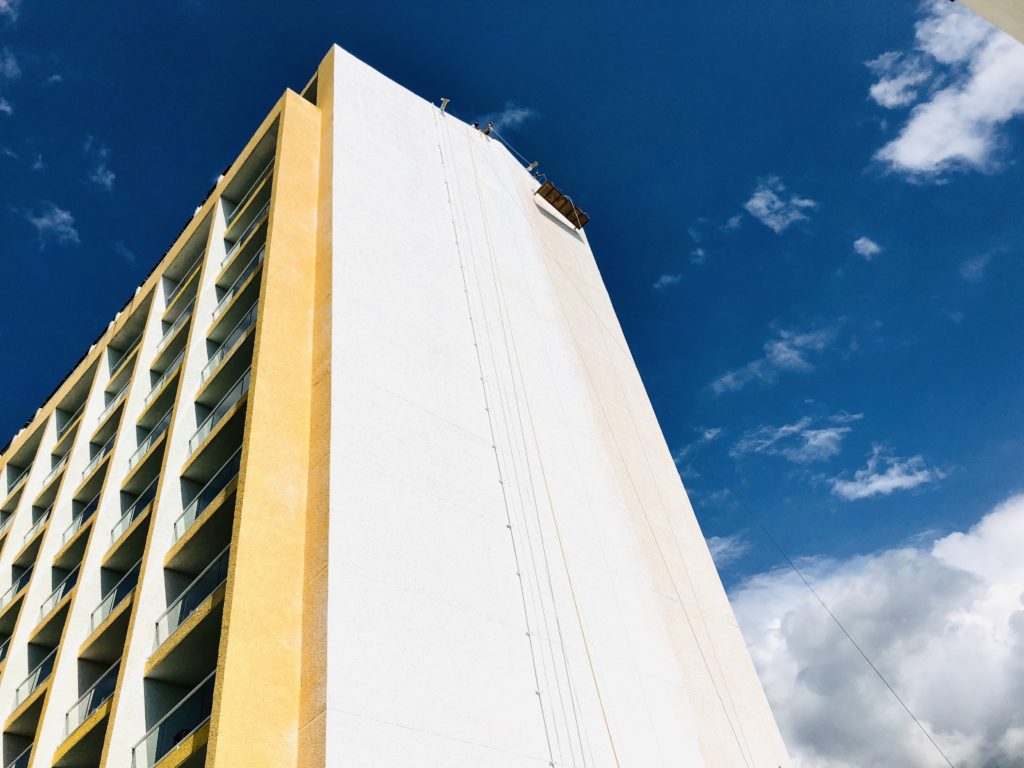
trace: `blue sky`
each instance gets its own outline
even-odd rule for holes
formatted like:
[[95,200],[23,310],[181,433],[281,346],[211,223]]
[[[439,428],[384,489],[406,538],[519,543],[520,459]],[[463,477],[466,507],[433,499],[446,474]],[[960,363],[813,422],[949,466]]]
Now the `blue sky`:
[[[933,562],[950,535],[971,538],[970,528],[1021,490],[1024,362],[1021,328],[1024,59],[1019,45],[948,2],[702,2],[570,5],[451,3],[444,7],[309,2],[284,15],[274,3],[90,4],[0,0],[0,386],[0,434],[10,435],[29,417],[144,277],[285,87],[301,88],[334,41],[426,98],[448,97],[460,117],[498,116],[505,134],[592,214],[587,232],[647,387],[706,534],[712,538],[759,664],[780,663],[752,633],[805,609],[778,568],[781,558],[752,522],[752,514],[843,603],[865,572],[905,546]],[[803,766],[884,765],[878,755],[843,764],[785,710],[779,717]],[[969,763],[981,754],[950,724],[947,742]],[[768,618],[743,608],[755,594],[779,614]],[[1008,575],[973,574],[982,581],[1024,587]],[[914,733],[899,733],[893,743],[913,743]],[[792,644],[786,662],[805,663]]]

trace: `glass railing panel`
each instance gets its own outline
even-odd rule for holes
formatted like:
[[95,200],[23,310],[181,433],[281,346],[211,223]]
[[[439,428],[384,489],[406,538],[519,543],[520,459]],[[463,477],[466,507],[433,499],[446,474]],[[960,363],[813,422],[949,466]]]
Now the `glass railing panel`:
[[231,301],[238,293],[244,283],[259,267],[263,262],[265,251],[265,246],[261,246],[259,250],[249,263],[243,269],[235,280],[232,285],[223,296],[215,309],[213,310],[212,317],[216,318],[221,314]]
[[159,477],[156,477],[146,489],[142,491],[129,508],[126,510],[118,521],[111,529],[111,544],[117,539],[145,509],[155,497],[157,484]]
[[144,404],[147,405],[154,399],[164,386],[175,374],[181,366],[184,355],[184,350],[178,355],[165,370],[155,383],[146,397]]
[[6,519],[0,524],[0,536],[3,536],[7,532],[11,525],[13,520],[13,513],[8,515]]
[[171,417],[171,408],[162,416],[158,422],[140,444],[128,461],[128,469],[132,469],[135,465],[148,451],[152,446],[168,428]]
[[7,591],[0,596],[0,611],[11,603],[17,595],[28,583],[31,577],[33,568],[29,568],[16,579],[14,581]]
[[141,558],[101,599],[100,604],[93,611],[90,618],[90,631],[95,630],[114,610],[122,601],[130,595],[137,585],[141,564]]
[[128,359],[137,348],[142,338],[142,334],[141,334],[135,338],[116,359],[112,362],[110,370],[115,371],[121,366],[124,361]]
[[156,621],[156,636],[155,649],[159,647],[215,590],[225,583],[227,575],[229,546],[209,565],[195,579],[169,607],[165,613]]
[[219,364],[234,348],[245,334],[255,323],[258,305],[254,304],[235,326],[224,341],[212,355],[210,359],[201,372],[200,380],[205,381],[216,369]]
[[188,694],[151,729],[132,749],[132,768],[151,768],[155,765],[176,746],[208,721],[211,715],[214,690],[215,672],[211,672],[209,676]]
[[31,467],[31,465],[21,471],[8,485],[8,495],[26,478]]
[[100,498],[100,492],[95,497],[82,508],[65,530],[62,537],[62,545],[68,542],[96,511],[98,507]]
[[120,658],[94,682],[90,687],[66,713],[66,722],[65,735],[69,735],[106,701],[113,695],[116,685],[120,663]]
[[246,393],[249,387],[251,372],[250,367],[230,389],[204,420],[190,440],[188,447],[189,454],[193,453],[202,442],[213,430],[224,416]]
[[221,263],[221,268],[225,267],[234,258],[244,245],[251,234],[261,225],[269,210],[270,202],[268,201],[263,207],[253,220],[239,236],[225,256]]
[[77,581],[80,569],[76,567],[69,573],[53,591],[49,597],[44,601],[40,608],[40,619],[46,616],[70,591]]
[[262,183],[271,172],[274,164],[272,159],[260,173],[246,192],[244,193],[230,213],[226,218],[226,222],[229,226],[234,220],[244,209],[249,201],[255,194]]
[[32,746],[31,744],[12,761],[5,766],[5,768],[28,768],[32,750]]
[[102,423],[109,415],[123,400],[130,383],[130,378],[115,395],[105,407],[98,420],[98,423]]
[[0,661],[2,661],[6,658],[10,643],[10,636],[0,644]]
[[169,307],[180,292],[188,283],[201,266],[203,259],[201,254],[182,278],[167,295],[166,306]]
[[114,433],[90,461],[83,471],[81,476],[85,477],[89,475],[104,459],[110,452],[113,446],[117,433]]
[[157,347],[157,355],[163,350],[174,336],[177,331],[191,318],[194,305],[194,299],[178,316],[163,335]]
[[62,426],[57,429],[57,438],[60,439],[67,431],[71,426],[77,420],[84,410],[85,406],[85,402],[83,402],[76,411],[65,420]]
[[19,685],[15,692],[15,697],[14,706],[16,707],[28,698],[29,695],[48,679],[52,671],[55,659],[57,649],[54,648],[43,661],[39,663]]
[[174,523],[172,537],[173,542],[178,541],[217,496],[237,477],[240,467],[241,447],[217,470],[214,475],[186,507],[184,511]]
[[61,472],[68,462],[69,456],[71,454],[65,454],[50,471],[44,480],[43,485],[44,487],[48,486],[53,479]]
[[40,530],[45,524],[49,518],[52,511],[52,506],[44,511],[36,521],[32,525],[23,538],[23,544],[24,544],[31,540]]

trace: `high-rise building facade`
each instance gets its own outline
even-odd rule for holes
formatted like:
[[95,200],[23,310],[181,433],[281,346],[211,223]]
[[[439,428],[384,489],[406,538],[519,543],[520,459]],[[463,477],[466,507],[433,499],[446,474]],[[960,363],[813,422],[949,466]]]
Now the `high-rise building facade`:
[[773,768],[789,765],[784,745],[581,228],[583,214],[571,203],[538,193],[539,182],[497,139],[460,121],[334,47],[302,93],[286,92],[162,259],[86,355],[0,456],[0,694],[3,766],[78,768],[404,767]]

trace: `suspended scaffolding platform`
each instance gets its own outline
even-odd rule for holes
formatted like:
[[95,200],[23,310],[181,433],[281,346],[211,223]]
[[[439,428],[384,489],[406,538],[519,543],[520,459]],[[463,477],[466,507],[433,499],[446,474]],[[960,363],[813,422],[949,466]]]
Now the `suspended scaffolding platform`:
[[590,218],[587,214],[575,206],[571,199],[563,193],[549,181],[545,181],[535,193],[541,197],[553,207],[576,229],[582,229],[589,222]]

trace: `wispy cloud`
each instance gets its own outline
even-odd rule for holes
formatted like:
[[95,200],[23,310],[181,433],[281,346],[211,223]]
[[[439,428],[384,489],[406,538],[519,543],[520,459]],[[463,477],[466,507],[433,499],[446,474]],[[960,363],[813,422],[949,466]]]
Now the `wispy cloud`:
[[0,96],[0,113],[8,115],[12,115],[14,111],[14,106],[5,98]]
[[703,264],[709,257],[709,255],[704,248],[697,248],[690,252],[689,259],[690,263],[697,265]]
[[18,79],[21,75],[21,69],[16,57],[8,47],[4,47],[0,52],[0,77],[7,79]]
[[43,158],[41,154],[37,153],[31,165],[31,169],[34,171],[41,171],[45,169],[46,165]]
[[58,84],[64,81],[64,77],[58,73],[56,73],[49,76],[44,82],[44,84],[49,85]]
[[739,368],[728,371],[712,381],[709,387],[715,395],[741,390],[750,383],[759,382],[766,384],[774,383],[782,371],[806,372],[814,369],[808,358],[811,353],[819,353],[828,347],[835,338],[835,331],[829,327],[810,331],[795,331],[781,330],[764,344],[764,356],[756,359]]
[[853,242],[853,250],[868,261],[872,260],[875,256],[882,252],[883,248],[869,237],[863,236]]
[[717,567],[723,569],[731,565],[748,553],[751,548],[750,542],[741,534],[733,534],[725,537],[713,536],[706,538],[708,548]]
[[907,490],[943,479],[946,475],[940,469],[927,466],[922,456],[918,455],[907,458],[900,458],[888,455],[883,447],[875,445],[869,457],[866,466],[856,471],[852,480],[836,477],[831,479],[832,493],[846,500],[859,500],[878,495],[888,495],[901,490]]
[[532,108],[519,105],[509,100],[501,110],[488,113],[475,120],[482,126],[492,123],[500,131],[514,131],[522,126],[528,121],[538,117],[538,113]]
[[3,147],[0,151],[0,155],[1,155],[7,158],[15,160],[19,159],[19,155],[15,151],[8,147]]
[[738,229],[741,225],[743,220],[742,214],[735,214],[728,219],[722,227],[723,230],[730,231]]
[[808,219],[807,212],[817,207],[817,203],[813,200],[789,193],[781,180],[774,175],[759,180],[757,187],[751,197],[744,205],[745,210],[752,216],[779,235],[796,222]]
[[888,169],[920,181],[939,181],[946,173],[958,170],[992,171],[998,166],[997,151],[1005,142],[1004,125],[1024,112],[1024,46],[962,6],[941,0],[923,2],[924,14],[915,26],[915,50],[908,52],[889,52],[867,64],[880,78],[871,88],[871,96],[884,108],[902,107],[916,102],[898,136],[877,151],[876,156]]
[[114,244],[114,251],[129,264],[135,264],[137,261],[136,255],[121,241],[116,241]]
[[110,192],[113,188],[116,176],[109,167],[110,149],[99,142],[91,136],[87,136],[83,146],[84,153],[92,161],[92,166],[88,173],[88,179],[99,186]]
[[846,424],[861,418],[861,414],[840,413],[823,423],[817,422],[810,417],[804,417],[793,423],[779,426],[764,425],[744,433],[729,452],[734,458],[751,453],[779,456],[798,464],[806,464],[830,459],[840,452],[843,439],[853,429]]
[[652,283],[652,287],[656,290],[664,290],[681,282],[682,280],[682,275],[677,273],[671,274],[662,274]]
[[73,215],[68,211],[61,208],[50,202],[45,202],[40,211],[26,210],[22,212],[27,222],[35,228],[40,248],[44,248],[47,243],[52,241],[60,245],[79,244],[79,236]]
[[983,280],[986,270],[992,258],[990,254],[983,254],[968,258],[962,262],[959,269],[960,276],[965,282],[977,283]]
[[11,21],[16,21],[17,19],[20,8],[21,0],[0,0],[0,17],[5,17]]

